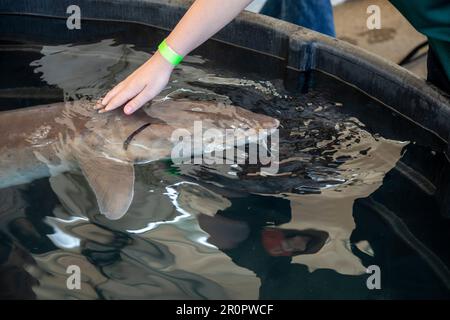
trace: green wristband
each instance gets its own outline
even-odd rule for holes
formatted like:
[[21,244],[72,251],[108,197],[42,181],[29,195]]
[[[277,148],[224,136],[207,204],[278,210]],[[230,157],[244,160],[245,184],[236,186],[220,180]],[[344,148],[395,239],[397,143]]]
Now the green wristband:
[[158,50],[161,55],[170,63],[174,66],[176,66],[183,60],[183,56],[180,55],[176,53],[173,49],[169,47],[165,40],[164,39],[158,47]]

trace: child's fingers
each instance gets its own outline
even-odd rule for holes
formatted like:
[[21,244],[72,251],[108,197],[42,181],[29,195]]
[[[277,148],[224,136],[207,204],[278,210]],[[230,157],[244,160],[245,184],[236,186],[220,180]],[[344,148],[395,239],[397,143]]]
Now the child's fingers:
[[129,86],[124,89],[115,95],[105,107],[104,110],[105,112],[108,111],[115,109],[121,106],[127,102],[141,92],[143,87],[139,86],[140,87],[131,87]]
[[128,115],[132,114],[133,113],[154,97],[155,96],[152,96],[153,92],[146,87],[138,94],[138,95],[126,104],[124,108],[124,112]]
[[101,105],[106,106],[115,95],[123,89],[124,83],[122,82],[117,85],[111,90],[108,92],[106,96],[102,99],[101,104]]
[[104,108],[104,106],[101,101],[101,99],[99,99],[96,103],[95,107],[94,105],[94,110],[99,110]]

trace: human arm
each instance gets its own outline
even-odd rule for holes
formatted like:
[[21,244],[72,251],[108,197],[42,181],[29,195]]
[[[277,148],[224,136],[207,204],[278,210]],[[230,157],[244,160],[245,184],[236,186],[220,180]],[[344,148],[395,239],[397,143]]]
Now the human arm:
[[[168,45],[176,52],[180,55],[185,56],[215,34],[236,17],[252,0],[196,0],[174,29],[166,39]],[[131,114],[148,101],[152,99],[164,89],[168,82],[174,66],[167,61],[158,51],[149,60],[142,65],[123,81],[116,86],[110,91],[107,94],[97,106],[101,112],[109,111],[117,108],[125,104],[124,111],[127,114]]]

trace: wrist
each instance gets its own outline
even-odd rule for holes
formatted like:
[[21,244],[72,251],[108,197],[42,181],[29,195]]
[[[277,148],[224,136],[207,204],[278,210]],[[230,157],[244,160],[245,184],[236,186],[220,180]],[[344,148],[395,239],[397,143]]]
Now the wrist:
[[181,63],[184,57],[185,56],[181,55],[176,51],[167,43],[167,39],[165,39],[159,44],[158,49],[159,54],[163,57],[170,63],[174,66],[176,66],[180,63]]
[[172,35],[169,35],[165,40],[168,46],[177,53],[183,56],[183,57],[187,55],[188,53],[185,47],[184,48],[180,42],[181,41],[176,41]]
[[155,64],[166,70],[170,72],[172,72],[175,67],[175,66],[168,61],[157,51],[156,51],[154,55],[150,58],[148,62],[152,64]]

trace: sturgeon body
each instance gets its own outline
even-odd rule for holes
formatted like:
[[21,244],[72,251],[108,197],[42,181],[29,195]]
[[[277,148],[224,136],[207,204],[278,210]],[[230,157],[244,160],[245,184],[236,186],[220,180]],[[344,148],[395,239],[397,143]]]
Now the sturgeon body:
[[[276,119],[237,107],[218,103],[182,100],[168,100],[148,105],[129,117],[118,111],[101,114],[97,113],[94,108],[95,103],[87,100],[51,104],[10,111],[0,112],[0,188],[27,183],[36,179],[59,174],[66,171],[81,170],[95,194],[101,213],[112,219],[118,219],[126,213],[133,199],[134,185],[134,165],[146,163],[170,157],[174,146],[173,136],[174,130],[183,129],[186,135],[192,135],[192,139],[205,139],[194,135],[194,123],[200,121],[204,129],[240,129],[231,131],[236,141],[243,143],[261,130],[268,131],[276,129],[279,123]],[[192,153],[204,151],[192,149]]]

